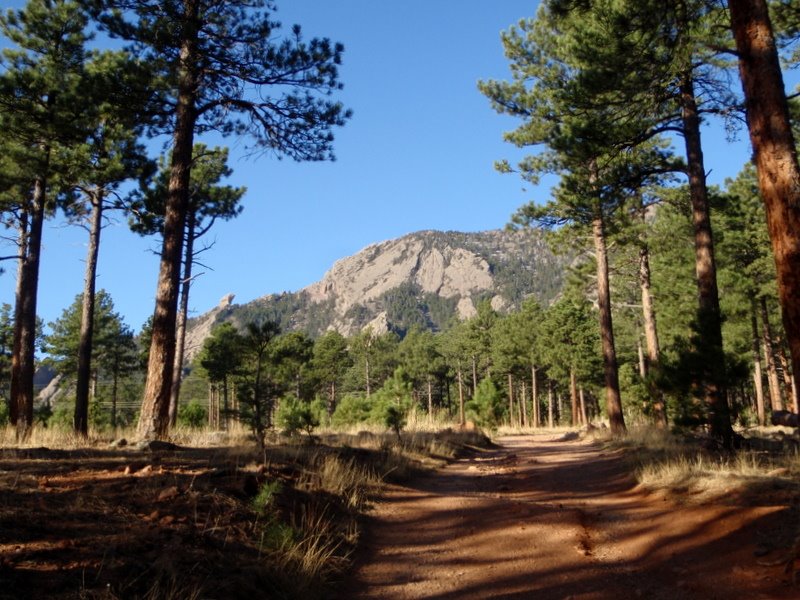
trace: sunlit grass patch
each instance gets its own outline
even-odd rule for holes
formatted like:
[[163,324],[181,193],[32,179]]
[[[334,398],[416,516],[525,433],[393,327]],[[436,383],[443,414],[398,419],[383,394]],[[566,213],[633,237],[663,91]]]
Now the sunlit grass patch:
[[756,495],[765,493],[774,494],[789,493],[800,490],[797,477],[800,472],[800,459],[796,452],[774,453],[750,449],[746,449],[723,453],[706,449],[697,438],[683,437],[666,431],[649,428],[634,428],[626,436],[606,441],[611,447],[624,449],[632,465],[637,480],[642,487],[649,490],[657,490],[702,501],[714,499],[736,501],[753,500]]

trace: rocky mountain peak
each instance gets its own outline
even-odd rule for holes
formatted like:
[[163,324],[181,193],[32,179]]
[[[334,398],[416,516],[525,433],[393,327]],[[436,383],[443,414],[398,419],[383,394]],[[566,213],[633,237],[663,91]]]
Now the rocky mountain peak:
[[314,337],[329,329],[336,329],[347,337],[370,325],[377,334],[388,329],[403,333],[408,327],[416,325],[436,330],[444,328],[455,318],[465,319],[473,316],[479,301],[489,300],[497,311],[511,310],[532,294],[546,304],[560,290],[562,273],[568,259],[553,255],[537,230],[513,231],[494,230],[476,233],[422,231],[370,245],[353,255],[337,260],[321,280],[299,291],[268,295],[243,305],[231,304],[232,295],[227,296],[218,307],[193,321],[192,327],[208,331],[211,324],[229,319],[241,325],[251,320],[267,318],[278,320],[284,330],[304,330]]

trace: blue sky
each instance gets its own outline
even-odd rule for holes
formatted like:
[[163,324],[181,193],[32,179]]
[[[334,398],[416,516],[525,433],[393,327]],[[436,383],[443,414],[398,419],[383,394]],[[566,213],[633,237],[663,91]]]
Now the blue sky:
[[[278,0],[278,17],[286,29],[299,22],[306,38],[323,35],[346,45],[340,75],[345,87],[339,98],[354,112],[352,120],[336,133],[336,163],[298,163],[266,157],[248,160],[234,138],[221,142],[231,147],[232,185],[248,187],[242,216],[228,223],[217,224],[209,239],[216,243],[202,258],[205,265],[192,290],[190,305],[194,316],[212,308],[226,293],[234,293],[239,304],[270,293],[297,290],[321,278],[335,260],[354,253],[369,244],[424,229],[477,231],[504,227],[517,207],[531,200],[547,200],[548,189],[527,189],[515,175],[501,175],[492,169],[495,159],[518,159],[521,152],[502,141],[502,133],[516,126],[516,121],[495,114],[476,88],[478,79],[508,79],[509,73],[499,34],[522,17],[535,15],[537,2],[516,0],[406,0],[400,3],[381,0]],[[103,231],[97,284],[108,291],[126,322],[136,331],[152,312],[157,275],[156,239],[142,239],[128,231],[122,218]],[[38,313],[46,323],[56,319],[82,289],[86,232],[55,219],[45,227]],[[737,173],[750,154],[745,140],[729,145],[718,126],[707,129],[705,155],[712,184]],[[0,276],[0,302],[13,303],[15,265],[5,263],[6,273]],[[219,139],[198,140],[219,145]]]

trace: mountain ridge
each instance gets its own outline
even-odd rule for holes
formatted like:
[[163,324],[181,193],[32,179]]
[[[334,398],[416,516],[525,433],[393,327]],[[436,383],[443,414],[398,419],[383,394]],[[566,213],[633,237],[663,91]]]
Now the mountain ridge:
[[190,321],[187,331],[187,355],[194,356],[214,325],[227,320],[241,326],[250,321],[269,319],[278,321],[284,331],[301,330],[315,337],[330,329],[335,329],[347,337],[371,324],[378,334],[391,329],[401,334],[414,325],[434,330],[445,329],[455,318],[466,319],[473,315],[479,302],[488,300],[497,311],[504,312],[517,308],[527,297],[534,296],[543,304],[549,303],[560,290],[563,272],[570,262],[570,257],[555,255],[546,243],[543,232],[536,229],[520,230],[493,230],[469,233],[453,231],[423,230],[371,244],[352,255],[338,259],[320,280],[295,292],[269,294],[240,305],[232,304],[233,294],[226,295],[217,307]]

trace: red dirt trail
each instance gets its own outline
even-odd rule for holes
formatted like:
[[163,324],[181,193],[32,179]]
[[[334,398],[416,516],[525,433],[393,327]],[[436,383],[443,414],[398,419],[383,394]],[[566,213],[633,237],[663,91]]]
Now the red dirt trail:
[[775,549],[765,558],[780,556],[781,544],[773,541],[787,537],[795,516],[784,499],[738,502],[732,494],[712,502],[696,503],[638,489],[620,452],[609,451],[594,443],[553,434],[499,438],[497,448],[469,456],[402,486],[390,486],[370,514],[363,547],[339,599],[437,599],[510,598],[595,600],[600,599],[742,599],[755,600],[800,598],[800,586],[794,585],[782,566],[761,566],[754,552],[766,542]]

